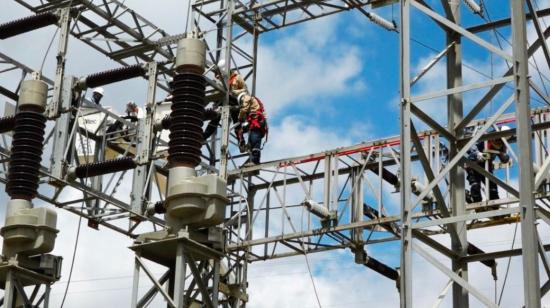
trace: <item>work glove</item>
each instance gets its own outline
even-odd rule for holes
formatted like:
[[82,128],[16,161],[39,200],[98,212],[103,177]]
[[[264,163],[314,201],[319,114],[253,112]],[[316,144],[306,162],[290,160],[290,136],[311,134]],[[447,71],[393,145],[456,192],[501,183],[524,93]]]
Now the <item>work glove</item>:
[[484,162],[490,159],[490,155],[491,154],[487,153],[478,152],[476,158],[478,162]]
[[241,127],[243,131],[244,132],[248,132],[249,128],[249,124],[246,120],[246,122],[242,122]]
[[217,114],[216,110],[210,108],[206,108],[204,112],[204,118],[207,119],[212,119],[216,117],[217,115]]
[[501,153],[499,156],[500,161],[505,164],[509,162],[510,160],[510,156],[506,153]]

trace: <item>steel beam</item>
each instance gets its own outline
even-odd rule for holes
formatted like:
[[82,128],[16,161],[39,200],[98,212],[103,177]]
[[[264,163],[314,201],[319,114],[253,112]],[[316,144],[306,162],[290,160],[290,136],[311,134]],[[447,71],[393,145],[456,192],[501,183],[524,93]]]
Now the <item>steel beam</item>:
[[541,295],[540,290],[539,263],[537,256],[537,235],[535,223],[535,201],[533,196],[534,188],[534,182],[532,160],[532,155],[530,107],[530,99],[528,75],[528,58],[526,28],[525,9],[523,1],[510,0],[512,24],[513,63],[515,83],[515,96],[517,119],[517,130],[519,166],[519,186],[521,214],[521,236],[523,269],[524,299],[526,308],[534,308],[541,307]]

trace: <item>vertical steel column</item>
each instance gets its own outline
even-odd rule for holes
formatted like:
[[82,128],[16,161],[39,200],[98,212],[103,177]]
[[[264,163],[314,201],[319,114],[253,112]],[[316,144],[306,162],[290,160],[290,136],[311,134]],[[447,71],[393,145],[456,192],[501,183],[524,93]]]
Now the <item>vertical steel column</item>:
[[[184,250],[184,242],[180,241],[177,243],[175,265],[174,288],[173,297],[176,308],[183,308],[185,304],[184,299],[185,288],[186,266],[186,260]],[[200,277],[195,277],[195,279],[200,279]]]
[[[362,222],[364,213],[363,208],[363,181],[362,174],[358,168],[356,168],[351,171],[350,178],[352,184],[351,188],[352,192],[351,197],[352,212],[351,223]],[[351,230],[352,232],[352,239],[356,247],[355,256],[355,262],[359,264],[364,264],[365,260],[365,256],[363,248],[364,243],[363,232],[364,228],[356,228]]]
[[70,28],[70,6],[65,8],[61,9],[59,21],[60,33],[58,48],[56,72],[55,81],[54,79],[53,98],[51,103],[48,107],[46,113],[48,118],[54,118],[58,116],[59,112],[59,107],[61,99],[61,94],[63,89],[64,75],[66,55],[68,45],[68,41]]
[[229,95],[230,97],[229,79],[231,68],[232,35],[232,31],[233,21],[232,17],[234,9],[234,4],[233,0],[227,0],[226,15],[227,20],[225,24],[226,28],[226,52],[225,56],[226,70],[226,74],[224,79],[227,91],[225,97],[222,110],[222,133],[220,153],[220,177],[225,180],[227,180],[227,171],[229,155],[229,140],[230,134],[229,111]]
[[[95,145],[94,150],[93,157],[91,161],[85,161],[86,164],[94,162],[100,162],[105,160],[106,153],[107,149],[107,145],[106,126],[108,116],[106,115],[101,124],[97,132],[100,137],[101,135],[101,142],[95,140]],[[98,215],[101,213],[100,204],[100,198],[94,198],[86,200],[87,207],[92,210],[92,215]],[[91,188],[96,191],[102,191],[103,183],[103,175],[99,175],[97,176],[91,177]],[[93,218],[89,220],[89,225],[97,227],[97,222],[92,221]]]
[[332,178],[332,168],[333,170],[332,163],[332,155],[328,154],[325,158],[324,173],[324,183],[323,200],[323,204],[329,211],[330,209],[331,198]]
[[535,222],[534,199],[534,181],[532,161],[532,151],[530,113],[530,102],[528,72],[528,60],[526,30],[525,7],[524,1],[510,0],[512,24],[515,88],[518,154],[519,162],[519,186],[521,214],[521,231],[525,308],[536,308],[541,307],[541,301],[539,268],[537,252],[537,235]]
[[[245,230],[246,237],[245,240],[247,241],[252,240],[253,236],[253,232],[252,217],[254,217],[254,201],[257,191],[253,185],[249,185],[248,189],[247,202],[247,206],[248,206],[246,219],[247,219]],[[240,288],[239,293],[246,293],[248,283],[247,279],[248,275],[248,260],[250,256],[251,247],[247,247],[245,251],[244,261],[241,261],[241,274],[238,281]],[[247,183],[251,183],[251,178],[249,178]],[[242,306],[243,307],[247,306],[245,302]]]
[[400,155],[401,207],[401,226],[402,230],[401,243],[400,276],[399,286],[400,290],[400,307],[412,307],[412,238],[411,219],[411,159],[410,155],[411,149],[411,134],[410,123],[411,125],[410,90],[410,0],[400,0],[400,12],[401,18],[399,35],[400,35],[400,115],[401,124],[400,126],[401,132],[400,137],[401,151]]
[[4,290],[5,290],[4,295],[4,307],[9,308],[10,308],[14,307],[15,299],[16,298],[13,278],[13,272],[9,269],[6,275],[6,280]]
[[257,28],[257,22],[259,17],[257,15],[253,18],[255,19],[253,37],[253,55],[252,82],[252,88],[251,95],[254,96],[256,95],[256,91],[257,71],[257,57],[259,38],[259,34]]
[[49,306],[49,302],[51,290],[51,286],[49,283],[45,285],[44,300],[44,304],[43,308],[48,308]]
[[212,302],[214,307],[218,307],[219,288],[220,278],[220,262],[222,262],[218,259],[215,259],[213,263],[213,271],[212,284],[213,282],[212,289]]
[[[72,147],[73,142],[69,146],[69,137],[72,130],[71,123],[74,125],[79,125],[73,120],[73,116],[71,112],[71,107],[73,96],[73,87],[76,81],[74,77],[70,76],[66,76],[63,81],[61,96],[59,105],[61,106],[61,110],[58,110],[61,114],[56,120],[54,136],[54,146],[52,150],[51,161],[51,175],[55,178],[63,178],[65,166],[69,161],[69,157],[71,157],[73,153],[68,147]],[[54,102],[53,104],[58,104]]]
[[[462,86],[462,58],[461,35],[453,31],[449,30],[446,32],[447,46],[452,46],[448,49],[447,56],[447,88],[450,89]],[[466,214],[465,200],[465,188],[464,169],[458,166],[456,166],[450,170],[449,175],[450,206],[452,209],[452,215],[457,216]],[[463,93],[457,93],[452,95],[448,96],[447,101],[448,123],[447,127],[451,128],[451,133],[459,139],[463,134],[463,130],[459,128],[458,130],[453,129],[463,118]],[[466,256],[468,247],[467,236],[466,223],[462,221],[456,223],[455,228],[459,238],[451,237],[451,242],[452,250],[460,256]],[[467,290],[455,281],[452,286],[453,302],[453,307],[458,308],[465,308],[469,307],[469,299]],[[447,18],[459,26],[461,21],[460,6],[460,1],[449,1],[448,2],[450,10]],[[468,263],[454,259],[452,262],[452,270],[465,280],[468,281]],[[455,141],[450,140],[449,158],[453,158],[459,150],[458,145]]]
[[131,308],[136,308],[137,306],[139,295],[139,281],[140,269],[140,265],[137,259],[139,257],[138,253],[134,258],[134,267],[133,280],[132,291]]
[[71,120],[72,116],[70,110],[72,99],[72,91],[75,81],[73,77],[64,78],[66,56],[70,27],[70,7],[61,9],[59,21],[60,31],[60,35],[58,45],[57,63],[54,84],[52,101],[48,106],[46,112],[48,118],[57,118],[62,113],[60,117],[56,121],[54,140],[54,145],[51,158],[51,173],[54,178],[62,178],[65,165],[67,162],[67,158],[64,153],[69,153],[69,158],[73,153],[70,151],[66,151],[70,129]]
[[149,171],[154,172],[150,167],[150,152],[154,135],[153,131],[157,77],[157,65],[155,61],[148,64],[148,86],[147,99],[145,109],[145,114],[144,118],[138,120],[136,143],[136,162],[138,166],[134,169],[131,197],[131,205],[132,211],[142,214],[145,207],[143,207],[147,182],[152,177],[147,175]]

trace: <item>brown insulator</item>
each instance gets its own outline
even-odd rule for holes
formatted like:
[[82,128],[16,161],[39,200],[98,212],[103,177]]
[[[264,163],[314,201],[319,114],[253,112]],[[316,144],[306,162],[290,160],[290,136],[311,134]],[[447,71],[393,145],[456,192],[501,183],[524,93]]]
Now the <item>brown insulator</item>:
[[154,212],[158,214],[161,214],[166,213],[165,201],[159,201],[154,204]]
[[206,81],[203,75],[192,73],[181,73],[174,77],[172,92],[173,98],[171,107],[172,111],[170,116],[171,120],[170,129],[169,156],[169,161],[172,166],[181,166],[196,167],[200,162],[201,148],[204,140],[202,127],[204,118],[205,92]]
[[137,166],[133,159],[130,157],[124,157],[111,160],[104,161],[81,165],[75,168],[74,175],[78,178],[84,178],[97,176],[122,171],[133,169]]
[[14,101],[18,101],[19,97],[19,95],[6,88],[2,86],[0,86],[0,94],[5,96],[9,98]]
[[26,17],[5,23],[0,25],[0,39],[4,39],[28,32],[34,30],[44,27],[49,25],[56,24],[58,20],[58,16],[51,12],[46,12]]
[[367,257],[367,259],[365,263],[366,266],[384,276],[392,280],[396,281],[399,277],[399,273],[395,269],[390,267],[371,257]]
[[161,121],[161,125],[162,129],[169,129],[171,124],[171,119],[169,115],[165,116]]
[[39,175],[44,137],[44,133],[46,118],[42,113],[29,110],[18,112],[15,116],[14,132],[6,186],[6,191],[12,199],[23,199],[30,200],[36,196],[39,184]]
[[13,130],[15,126],[15,117],[14,115],[12,116],[8,116],[0,118],[0,133],[5,133]]
[[137,77],[144,76],[146,72],[141,64],[138,64],[130,66],[99,72],[86,76],[85,82],[87,87],[92,88],[109,84]]

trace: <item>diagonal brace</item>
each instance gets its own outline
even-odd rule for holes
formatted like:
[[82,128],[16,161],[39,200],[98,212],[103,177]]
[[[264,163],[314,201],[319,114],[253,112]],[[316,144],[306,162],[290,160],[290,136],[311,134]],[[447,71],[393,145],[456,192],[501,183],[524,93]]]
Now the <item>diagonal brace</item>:
[[476,133],[464,146],[461,150],[456,153],[456,154],[447,165],[427,186],[424,191],[420,194],[416,203],[414,207],[416,207],[429,193],[446,175],[451,169],[455,167],[457,163],[461,160],[466,153],[480,138],[496,121],[510,105],[514,102],[515,96],[511,95],[508,99],[496,112]]
[[154,285],[162,295],[167,302],[170,306],[175,308],[176,306],[173,301],[172,299],[156,279],[153,274],[145,265],[141,260],[140,258],[136,256],[135,260],[140,267],[141,267],[152,282]]
[[[425,173],[427,177],[430,182],[434,181],[435,176],[430,166],[427,158],[421,143],[418,137],[418,134],[414,125],[411,120],[410,126],[411,128],[411,138],[416,149],[417,154]],[[441,213],[443,217],[449,217],[450,215],[449,211],[446,205],[444,197],[438,185],[435,185],[432,187],[434,195],[436,199],[436,204]],[[446,228],[448,228],[451,237],[458,242],[460,242],[457,231],[455,225],[450,225]],[[410,185],[410,183],[404,183],[404,185]]]
[[[202,299],[206,306],[210,308],[214,308],[214,306],[208,292],[207,287],[204,283],[201,276],[200,272],[195,263],[194,259],[191,255],[186,252],[184,252],[185,257],[190,260],[187,264],[189,267],[194,277],[194,281],[195,281],[202,295]],[[214,294],[214,296],[218,296],[218,294]]]
[[519,198],[519,192],[514,188],[509,185],[483,168],[478,165],[477,163],[472,161],[465,158],[463,158],[462,161],[464,164],[473,169],[501,187],[514,196],[518,198]]
[[452,22],[446,18],[431,10],[417,1],[412,0],[411,4],[418,9],[433,19],[439,22],[447,27],[452,30],[471,40],[480,46],[496,54],[509,61],[513,61],[513,57],[502,50],[503,49],[498,48],[465,29]]
[[456,283],[460,285],[484,304],[488,307],[497,308],[498,306],[480,292],[474,287],[465,280],[436,259],[420,246],[413,242],[413,250],[416,252],[450,278]]

